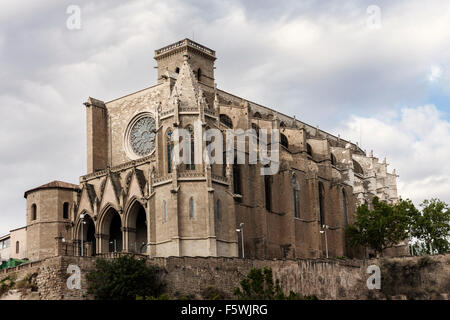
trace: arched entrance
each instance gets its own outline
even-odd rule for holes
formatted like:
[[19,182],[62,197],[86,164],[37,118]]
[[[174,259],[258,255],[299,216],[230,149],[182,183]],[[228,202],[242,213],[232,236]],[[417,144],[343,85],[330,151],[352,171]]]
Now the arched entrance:
[[118,212],[114,208],[109,208],[105,213],[102,222],[102,235],[103,233],[102,242],[102,252],[121,252],[123,247],[122,227],[122,223],[121,218]]
[[130,209],[128,216],[127,226],[128,234],[128,251],[138,253],[146,253],[147,246],[148,242],[148,234],[147,229],[148,225],[147,221],[145,208],[136,200]]
[[[83,252],[83,256],[92,256],[96,254],[96,249],[95,226],[94,222],[92,218],[89,214],[85,214],[83,219],[80,224],[78,235],[78,239],[84,243]],[[79,251],[79,254],[81,254],[81,245]]]

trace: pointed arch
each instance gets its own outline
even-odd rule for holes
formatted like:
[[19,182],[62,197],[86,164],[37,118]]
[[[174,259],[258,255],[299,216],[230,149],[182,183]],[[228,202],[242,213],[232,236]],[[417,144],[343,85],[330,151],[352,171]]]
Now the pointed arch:
[[133,198],[127,207],[127,210],[125,211],[124,224],[127,231],[128,241],[128,251],[138,253],[145,253],[148,242],[148,229],[149,225],[147,217],[147,213],[144,206],[137,198]]
[[[78,241],[78,254],[81,255],[81,246],[83,246],[83,256],[92,256],[97,253],[96,232],[96,225],[93,216],[87,211],[83,210],[78,216],[75,227],[76,233],[75,239]],[[83,214],[85,218],[81,219],[81,217]],[[88,247],[91,250],[87,250]]]
[[102,211],[99,222],[99,232],[103,235],[102,240],[102,252],[118,252],[122,251],[123,245],[123,238],[122,229],[123,223],[122,218],[119,213],[112,204],[108,204]]

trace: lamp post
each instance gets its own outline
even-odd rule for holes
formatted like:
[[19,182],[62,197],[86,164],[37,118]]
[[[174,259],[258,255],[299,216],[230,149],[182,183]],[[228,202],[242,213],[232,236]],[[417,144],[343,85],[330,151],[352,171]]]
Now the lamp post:
[[84,219],[85,215],[86,214],[80,214],[81,224],[81,256],[85,255],[84,254],[83,247],[83,237],[84,235],[83,226],[85,223]]
[[242,251],[242,258],[245,258],[244,243],[244,238],[243,231],[244,223],[241,223],[239,229],[236,229],[236,232],[240,232],[241,234]]
[[322,226],[323,230],[320,231],[320,233],[325,235],[325,239],[326,253],[326,257],[328,260],[328,253],[327,236],[327,231],[329,228],[329,226],[328,225],[324,225]]

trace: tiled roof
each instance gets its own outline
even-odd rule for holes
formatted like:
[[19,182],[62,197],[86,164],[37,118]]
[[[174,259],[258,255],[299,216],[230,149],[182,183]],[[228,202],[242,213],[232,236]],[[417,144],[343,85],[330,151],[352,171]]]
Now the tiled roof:
[[52,181],[52,182],[45,184],[35,188],[29,190],[25,192],[24,197],[26,198],[29,193],[39,190],[44,189],[51,189],[56,188],[63,189],[80,190],[79,186],[77,185],[61,181]]

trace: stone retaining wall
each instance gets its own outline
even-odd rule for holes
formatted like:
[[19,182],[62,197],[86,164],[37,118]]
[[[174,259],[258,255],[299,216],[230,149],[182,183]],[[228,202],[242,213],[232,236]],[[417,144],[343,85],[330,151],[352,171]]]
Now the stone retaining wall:
[[[165,269],[165,280],[167,284],[167,293],[171,296],[186,296],[200,298],[203,289],[211,286],[224,291],[231,299],[233,290],[252,267],[262,268],[266,266],[272,268],[275,278],[279,279],[281,286],[287,293],[291,290],[307,296],[316,296],[320,299],[404,299],[408,298],[425,299],[448,299],[450,292],[450,255],[438,255],[424,258],[411,257],[365,260],[255,260],[234,258],[188,257],[148,258],[148,263],[155,264]],[[94,267],[95,258],[89,257],[77,257],[59,256],[23,265],[0,272],[0,280],[9,275],[20,279],[31,273],[37,272],[38,291],[40,299],[89,299],[85,274]],[[367,267],[373,264],[378,265],[382,272],[382,290],[368,290],[366,284],[367,279],[370,275],[366,273]],[[67,267],[71,264],[79,266],[82,274],[81,290],[68,290],[66,283],[68,278]]]

